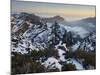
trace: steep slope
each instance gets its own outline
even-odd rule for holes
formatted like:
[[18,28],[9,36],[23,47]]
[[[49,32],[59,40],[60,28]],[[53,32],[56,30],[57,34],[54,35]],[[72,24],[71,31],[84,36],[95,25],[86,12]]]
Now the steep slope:
[[[21,12],[23,13],[15,14],[11,15],[11,34],[11,47],[12,53],[16,52],[22,54],[22,55],[27,54],[25,55],[30,54],[30,56],[32,51],[34,53],[31,58],[37,62],[38,62],[45,66],[48,70],[53,69],[58,69],[60,71],[62,70],[62,66],[65,64],[69,64],[71,63],[73,67],[75,64],[76,69],[79,70],[85,69],[83,65],[81,64],[80,63],[74,55],[75,55],[74,52],[80,49],[81,50],[83,50],[87,52],[95,52],[96,46],[96,36],[95,32],[89,33],[91,32],[89,32],[83,28],[76,26],[74,27],[63,25],[55,21],[57,20],[59,21],[61,17],[57,16],[56,17],[57,19],[52,22],[53,23],[43,21],[43,19],[43,17],[41,20],[41,17],[34,15],[36,14],[32,14]],[[47,19],[45,18],[44,20],[46,20],[50,21],[52,19]],[[40,55],[37,56],[38,52]],[[54,17],[52,18],[54,19],[56,18]],[[14,56],[14,54],[11,55]],[[61,20],[63,20],[62,18]]]

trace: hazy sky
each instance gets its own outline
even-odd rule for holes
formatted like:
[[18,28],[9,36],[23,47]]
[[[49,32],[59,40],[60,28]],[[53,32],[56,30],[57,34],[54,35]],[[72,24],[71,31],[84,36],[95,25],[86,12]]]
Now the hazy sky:
[[65,4],[61,4],[49,3],[45,3],[33,2],[25,1],[27,2],[23,1],[16,1],[12,0],[12,10],[11,8],[12,13],[17,12],[25,12],[34,13],[44,17],[55,16],[55,15],[59,15],[70,21],[71,20],[75,20],[88,17],[94,17],[95,15],[95,6],[90,6],[86,5],[88,6],[81,5],[77,5]]

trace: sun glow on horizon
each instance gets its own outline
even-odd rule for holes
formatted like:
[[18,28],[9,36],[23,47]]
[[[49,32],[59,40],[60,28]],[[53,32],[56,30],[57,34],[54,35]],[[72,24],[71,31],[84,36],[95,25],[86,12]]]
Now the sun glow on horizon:
[[74,18],[78,18],[91,17],[95,17],[95,6],[85,5],[79,5],[65,4],[50,3],[46,3],[40,2],[42,3],[38,2],[34,2],[28,1],[30,2],[20,1],[12,1],[12,7],[11,12],[27,12],[32,13],[39,14],[43,15],[41,14],[50,15],[60,15],[66,17],[72,17],[74,21]]

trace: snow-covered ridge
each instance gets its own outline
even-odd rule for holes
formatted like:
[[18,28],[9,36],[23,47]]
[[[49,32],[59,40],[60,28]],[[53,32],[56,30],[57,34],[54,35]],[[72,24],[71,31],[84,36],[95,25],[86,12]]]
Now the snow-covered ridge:
[[68,64],[68,62],[73,64],[75,65],[77,70],[81,70],[84,69],[82,65],[75,59],[71,58],[69,62],[65,57],[66,52],[70,51],[68,50],[76,51],[77,49],[81,49],[87,51],[95,51],[96,47],[96,36],[95,32],[90,33],[90,32],[85,29],[86,28],[75,26],[68,26],[63,24],[57,23],[59,22],[50,23],[46,23],[41,20],[40,17],[31,14],[25,13],[23,13],[21,14],[12,15],[11,22],[12,27],[11,38],[12,39],[11,44],[11,48],[12,52],[18,52],[22,54],[26,54],[32,51],[33,50],[40,51],[38,50],[43,50],[47,48],[51,47],[57,50],[58,52],[59,57],[58,59],[52,56],[52,57],[47,58],[47,60],[43,62],[41,62],[45,67],[52,68],[58,68],[61,72],[61,69],[62,65],[58,62],[62,62]]

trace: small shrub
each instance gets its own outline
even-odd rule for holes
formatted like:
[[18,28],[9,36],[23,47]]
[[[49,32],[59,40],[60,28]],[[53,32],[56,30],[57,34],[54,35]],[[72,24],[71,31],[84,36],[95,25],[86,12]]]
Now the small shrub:
[[68,64],[64,64],[62,67],[62,71],[71,71],[76,70],[76,69],[75,65],[74,65],[70,63]]

